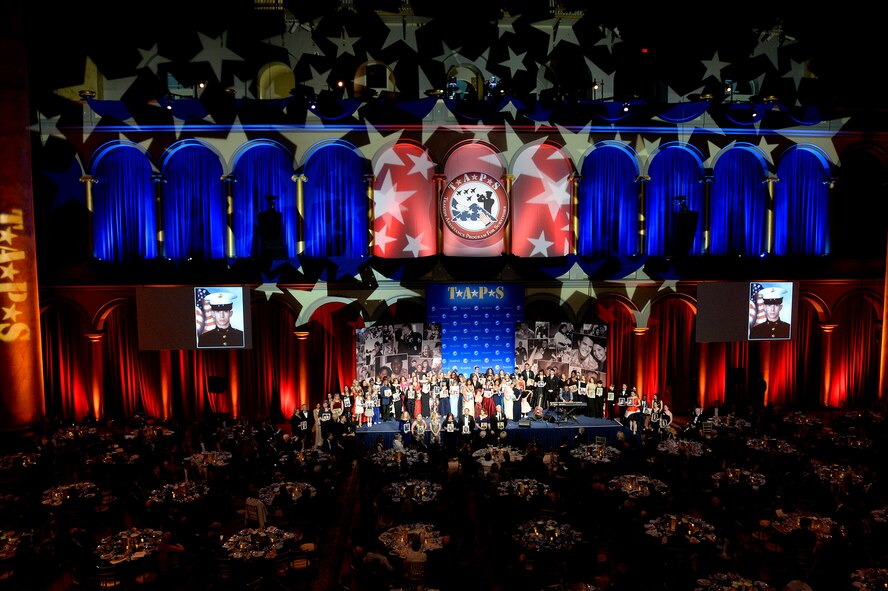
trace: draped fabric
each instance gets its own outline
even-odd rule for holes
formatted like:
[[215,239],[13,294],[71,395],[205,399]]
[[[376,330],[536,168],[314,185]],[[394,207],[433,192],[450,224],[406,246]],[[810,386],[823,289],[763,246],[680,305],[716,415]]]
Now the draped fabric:
[[157,257],[157,227],[154,189],[150,161],[140,149],[126,145],[117,145],[100,155],[94,167],[93,175],[97,181],[92,188],[93,196],[94,251],[96,259],[115,262],[127,262]]
[[838,407],[847,406],[859,408],[870,406],[878,400],[879,372],[881,341],[881,323],[877,308],[878,304],[861,294],[856,294],[836,306],[835,317],[838,325],[832,336],[832,357],[828,362],[833,364],[832,379],[830,383],[829,405]]
[[[822,357],[821,348],[823,338],[830,338],[822,332],[818,323],[816,311],[810,303],[802,299],[799,306],[799,310],[795,328],[795,339],[791,341],[793,350],[795,373],[795,390],[788,396],[792,401],[793,405],[812,409],[820,406],[822,377],[822,369],[819,361]],[[818,371],[811,371],[814,367]]]
[[384,150],[374,163],[374,204],[373,219],[374,239],[373,252],[374,256],[389,258],[421,257],[437,254],[437,197],[433,180],[434,166],[427,151],[414,143],[401,142]]
[[354,150],[341,144],[328,144],[315,151],[309,158],[304,167],[306,179],[304,193],[305,215],[305,254],[310,257],[320,257],[341,256],[359,258],[367,255],[369,234],[368,221],[368,201],[364,186],[362,160]]
[[348,307],[341,303],[332,303],[321,307],[313,315],[309,325],[309,347],[314,353],[311,369],[311,391],[316,401],[327,394],[341,391],[344,386],[351,385],[356,377],[356,349],[355,330],[363,326],[363,320],[356,309]]
[[512,254],[519,257],[550,256],[567,256],[573,252],[573,233],[571,220],[572,200],[573,168],[570,161],[560,149],[550,144],[542,143],[531,145],[520,151],[515,159],[512,171],[514,179],[511,189],[512,215]]
[[598,301],[598,314],[608,327],[608,340],[607,373],[610,382],[618,386],[622,383],[629,383],[633,381],[631,376],[632,362],[635,352],[635,336],[633,332],[634,320],[633,316],[624,306],[612,299]]
[[252,305],[252,316],[254,341],[253,348],[243,351],[244,367],[242,373],[244,398],[241,406],[243,414],[250,416],[278,416],[289,417],[298,406],[296,382],[298,375],[297,344],[291,328],[295,325],[296,317],[292,310],[276,301],[270,301],[265,305]]
[[710,198],[710,220],[709,225],[711,237],[710,252],[715,255],[736,255],[757,256],[765,252],[766,246],[767,217],[769,196],[766,182],[767,170],[763,161],[748,149],[734,148],[724,153],[716,163]]
[[[672,254],[673,242],[678,239],[677,232],[680,226],[677,215],[679,211],[677,197],[687,197],[686,204],[689,212],[703,212],[702,163],[694,153],[682,147],[669,145],[662,149],[652,160],[649,171],[650,181],[646,198],[645,208],[646,254],[653,256],[662,256]],[[698,220],[694,234],[690,254],[702,254],[702,234]]]
[[827,164],[811,150],[800,148],[789,152],[781,159],[775,191],[775,237],[774,250],[777,255],[790,255],[817,256],[829,254],[829,170]]
[[199,145],[187,145],[173,152],[165,163],[163,173],[166,181],[162,197],[162,223],[164,231],[165,255],[175,260],[196,259],[221,259],[225,257],[227,200],[222,179],[223,169],[218,157],[207,148]]
[[[204,400],[203,409],[216,413],[226,413],[235,416],[241,416],[239,410],[235,403],[234,394],[230,385],[237,375],[237,367],[233,365],[230,354],[232,351],[221,349],[205,349],[192,352],[194,356],[194,379],[195,395]],[[223,392],[210,392],[211,378],[219,378],[225,386]]]
[[72,306],[64,304],[55,304],[47,308],[41,315],[40,323],[43,352],[43,371],[44,375],[46,416],[55,419],[63,419],[67,421],[80,421],[90,413],[89,386],[88,382],[89,370],[89,346],[85,335],[88,327],[88,321]]
[[652,308],[648,322],[649,332],[643,336],[645,361],[640,368],[642,379],[643,392],[649,396],[656,392],[668,400],[671,396],[674,413],[682,413],[693,407],[696,402],[697,387],[695,374],[690,370],[696,365],[697,347],[694,337],[695,331],[695,310],[687,303],[678,299],[668,298],[658,302]]
[[159,388],[159,357],[157,351],[139,352],[135,311],[131,304],[122,304],[114,307],[109,313],[105,321],[104,353],[106,361],[104,365],[105,415],[115,418],[127,418],[139,413],[155,418],[164,416]]
[[[235,181],[232,187],[233,205],[233,230],[235,241],[235,257],[250,257],[259,253],[258,235],[259,213],[269,208],[269,197],[275,197],[275,208],[281,215],[281,235],[287,258],[297,257],[299,216],[297,207],[296,184],[293,180],[293,156],[280,145],[268,143],[251,144],[238,158],[234,168]],[[355,185],[360,191],[360,178]]]
[[634,158],[621,147],[604,146],[595,149],[587,156],[583,164],[581,181],[579,186],[578,237],[577,251],[579,255],[588,257],[629,256],[635,255],[638,248],[638,187],[635,181],[638,171]]

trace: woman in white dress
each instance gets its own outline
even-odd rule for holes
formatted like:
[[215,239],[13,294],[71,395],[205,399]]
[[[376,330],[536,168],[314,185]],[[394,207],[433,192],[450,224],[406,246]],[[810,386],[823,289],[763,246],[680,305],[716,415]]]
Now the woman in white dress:
[[364,423],[364,414],[365,410],[364,403],[364,397],[362,392],[358,391],[354,401],[354,411],[355,419],[359,427]]
[[450,407],[449,412],[458,417],[460,412],[461,388],[461,383],[464,383],[465,377],[462,375],[458,376],[453,372],[449,381],[449,389]]
[[504,414],[509,421],[514,420],[514,403],[516,399],[515,393],[510,379],[506,376],[501,385],[503,396],[503,404],[502,406]]

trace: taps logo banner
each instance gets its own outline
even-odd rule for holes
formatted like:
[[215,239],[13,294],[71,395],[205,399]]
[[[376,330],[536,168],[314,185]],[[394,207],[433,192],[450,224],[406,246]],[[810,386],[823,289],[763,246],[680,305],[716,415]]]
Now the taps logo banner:
[[502,229],[508,219],[509,207],[509,200],[505,189],[498,179],[484,173],[470,172],[461,175],[450,181],[443,192],[440,206],[442,219],[449,230],[461,238],[471,240],[481,240],[491,237]]

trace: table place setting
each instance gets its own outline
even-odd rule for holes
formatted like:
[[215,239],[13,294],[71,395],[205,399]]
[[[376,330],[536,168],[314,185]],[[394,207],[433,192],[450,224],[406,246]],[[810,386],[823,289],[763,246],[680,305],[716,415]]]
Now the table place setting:
[[514,539],[526,549],[533,551],[570,551],[574,545],[582,541],[582,533],[567,524],[550,519],[543,520],[530,520],[523,523],[518,526]]
[[860,591],[872,591],[888,589],[888,568],[867,567],[858,569],[852,572],[851,577],[852,585]]
[[506,446],[489,445],[489,446],[479,448],[472,453],[473,457],[477,460],[484,459],[489,452],[492,461],[498,463],[505,461],[505,454],[508,453],[511,461],[516,462],[520,462],[523,458],[523,452],[519,449]]
[[136,528],[131,528],[103,538],[97,546],[97,553],[100,559],[113,565],[128,561],[136,560],[146,557],[155,551],[163,533],[158,530],[147,528],[142,529]]
[[206,452],[199,452],[185,458],[185,461],[196,467],[219,466],[227,466],[230,461],[232,456],[231,452],[225,451],[208,451]]
[[695,591],[776,591],[776,589],[764,581],[751,579],[732,572],[714,573],[705,578],[697,579],[696,584]]
[[378,539],[392,555],[402,558],[406,557],[411,548],[411,540],[418,536],[421,542],[421,549],[426,552],[438,550],[443,547],[443,540],[441,534],[434,526],[424,523],[401,524],[391,528],[380,534]]
[[93,482],[87,481],[62,485],[51,488],[43,492],[42,504],[46,505],[57,506],[82,500],[89,501],[95,499],[100,492],[98,487]]
[[442,488],[441,484],[432,482],[428,480],[407,479],[402,481],[389,483],[382,488],[381,493],[395,502],[400,502],[408,499],[418,503],[427,503],[435,500]]
[[231,558],[240,560],[267,559],[275,558],[280,550],[284,549],[288,543],[295,543],[301,538],[299,534],[281,529],[274,526],[267,526],[263,528],[245,528],[234,534],[224,541],[222,546],[228,553]]
[[403,451],[388,449],[375,454],[371,457],[375,463],[384,467],[395,468],[400,468],[404,461],[408,466],[412,466],[420,462],[428,463],[428,455],[413,448],[409,448]]
[[608,484],[610,490],[622,493],[631,498],[641,498],[650,496],[653,493],[664,495],[668,494],[669,488],[663,481],[640,474],[628,474],[618,476],[610,480]]
[[[802,518],[808,518],[810,521],[810,528],[816,535],[819,541],[828,541],[832,539],[832,535],[834,528],[837,524],[832,518],[804,511],[794,511],[786,513],[778,509],[776,514],[777,518],[771,522],[772,527],[780,533],[786,535],[801,527]],[[839,530],[843,539],[847,535],[846,528],[840,525]]]
[[701,444],[701,443],[693,440],[683,439],[668,439],[657,444],[657,451],[676,456],[700,457],[711,452],[710,448]]
[[712,474],[712,478],[716,487],[723,485],[730,486],[747,486],[755,491],[766,484],[766,478],[764,474],[746,469],[742,468],[726,468],[725,470],[716,472]]
[[286,505],[295,503],[301,499],[309,499],[314,498],[317,493],[316,489],[313,485],[302,482],[297,482],[285,481],[283,482],[277,482],[259,489],[258,496],[259,500],[269,507],[284,504]]
[[529,478],[516,478],[503,481],[497,483],[497,492],[499,496],[530,501],[544,496],[548,494],[550,490],[548,485],[537,480]]
[[780,439],[764,437],[760,438],[756,437],[747,439],[746,446],[750,449],[756,451],[771,452],[785,454],[794,454],[798,453],[798,448],[794,445]]
[[171,502],[184,504],[194,502],[202,499],[207,495],[209,488],[207,485],[193,481],[184,481],[182,482],[164,484],[162,488],[153,490],[149,494],[149,501],[157,503]]
[[680,539],[692,544],[698,544],[702,542],[716,543],[715,529],[712,525],[696,517],[689,515],[666,514],[648,521],[645,525],[647,535],[660,539],[661,543],[665,544],[672,539]]
[[569,451],[573,457],[579,460],[595,463],[607,463],[614,462],[620,459],[621,455],[621,451],[614,447],[608,446],[605,444],[583,444]]

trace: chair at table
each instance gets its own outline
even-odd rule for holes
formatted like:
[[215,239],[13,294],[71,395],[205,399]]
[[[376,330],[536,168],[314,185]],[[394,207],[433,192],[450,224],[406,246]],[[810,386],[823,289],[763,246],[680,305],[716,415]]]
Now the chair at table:
[[248,525],[255,523],[260,529],[264,529],[268,515],[267,509],[265,505],[260,499],[252,497],[246,498],[245,507],[245,524]]
[[703,436],[707,438],[711,438],[713,433],[713,421],[704,421],[702,424],[702,430]]
[[304,545],[291,553],[285,577],[288,589],[297,589],[307,590],[311,585],[317,572],[317,558],[314,554],[314,551],[308,551]]
[[408,560],[406,563],[406,580],[409,588],[415,591],[422,591],[425,589],[426,571],[427,561],[412,561]]
[[603,436],[595,436],[594,442],[596,446],[597,445],[605,446],[607,443],[607,438]]
[[87,583],[88,589],[109,591],[112,590],[121,590],[125,588],[125,582],[117,568],[112,566],[100,565],[92,572]]

